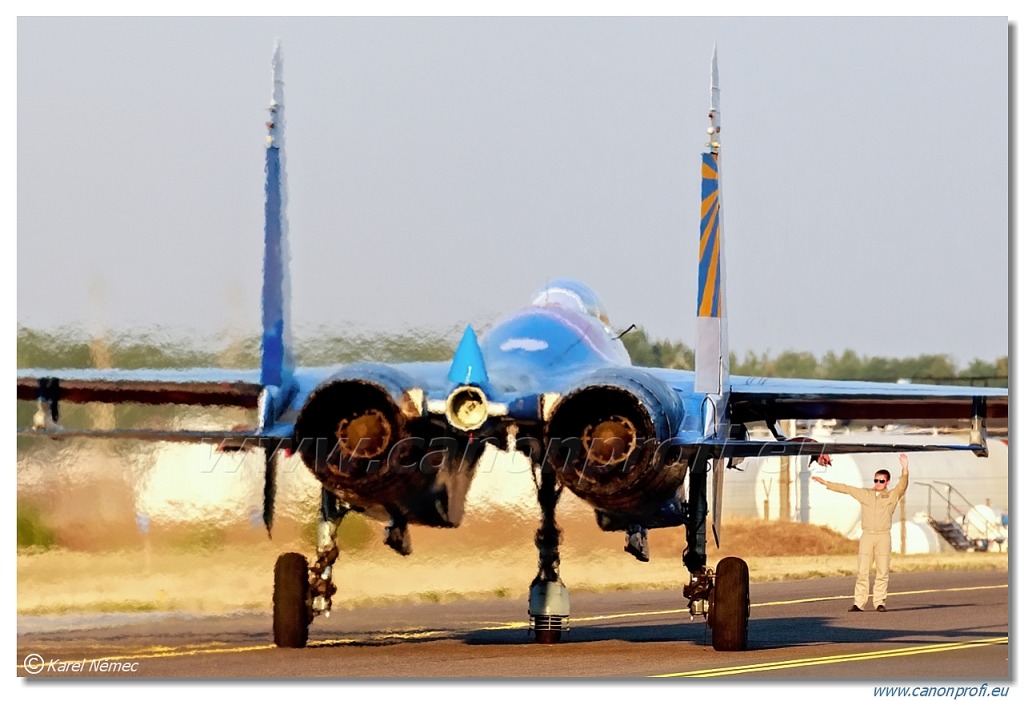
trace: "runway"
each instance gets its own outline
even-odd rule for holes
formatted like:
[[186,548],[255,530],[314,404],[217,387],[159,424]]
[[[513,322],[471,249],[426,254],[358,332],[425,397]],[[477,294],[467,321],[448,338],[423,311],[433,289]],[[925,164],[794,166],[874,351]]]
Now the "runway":
[[887,612],[848,613],[853,587],[853,577],[752,583],[749,651],[725,654],[712,650],[710,631],[701,618],[691,622],[680,590],[572,594],[571,629],[558,646],[536,645],[528,639],[524,583],[523,597],[447,603],[402,603],[351,611],[336,609],[331,618],[313,621],[308,649],[286,650],[273,647],[270,613],[244,613],[217,617],[194,614],[109,614],[86,616],[18,617],[17,674],[23,677],[196,677],[507,678],[634,678],[638,677],[755,679],[802,678],[883,681],[965,679],[993,682],[1010,678],[1008,572],[946,572],[902,573],[892,579]]

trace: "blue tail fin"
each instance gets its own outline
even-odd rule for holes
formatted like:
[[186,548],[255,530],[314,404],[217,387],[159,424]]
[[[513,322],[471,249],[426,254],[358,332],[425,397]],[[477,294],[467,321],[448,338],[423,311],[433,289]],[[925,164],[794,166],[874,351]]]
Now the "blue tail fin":
[[278,387],[278,393],[286,393],[291,389],[294,368],[289,320],[290,283],[288,273],[289,256],[287,243],[286,196],[284,158],[284,115],[281,47],[277,44],[273,56],[273,93],[269,108],[268,132],[266,144],[265,221],[265,242],[262,299],[262,334],[261,383],[265,386]]

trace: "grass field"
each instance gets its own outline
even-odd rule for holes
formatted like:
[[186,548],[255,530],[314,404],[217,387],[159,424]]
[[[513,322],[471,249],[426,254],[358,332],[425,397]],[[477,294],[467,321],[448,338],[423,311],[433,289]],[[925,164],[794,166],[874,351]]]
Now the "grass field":
[[[117,549],[70,550],[66,548],[22,549],[17,556],[17,610],[19,615],[98,612],[190,611],[220,614],[240,610],[270,611],[273,565],[278,554],[292,550],[311,556],[313,548],[297,525],[285,539],[270,541],[257,533],[200,538],[178,533]],[[533,521],[494,513],[459,531],[413,530],[415,555],[403,559],[357,528],[352,543],[339,560],[334,573],[339,589],[333,606],[340,609],[397,599],[433,602],[486,597],[526,598],[528,585],[536,571],[536,552],[532,543]],[[725,522],[722,550],[709,546],[709,565],[730,554],[747,558],[754,581],[854,575],[856,543],[818,526],[734,518]],[[600,532],[589,518],[570,515],[564,522],[561,576],[573,592],[648,588],[679,589],[687,578],[679,558],[683,546],[681,529],[651,533],[652,562],[640,563],[622,552],[622,534]],[[893,588],[898,587],[898,573],[917,570],[979,569],[1008,570],[1007,553],[952,553],[893,557]]]

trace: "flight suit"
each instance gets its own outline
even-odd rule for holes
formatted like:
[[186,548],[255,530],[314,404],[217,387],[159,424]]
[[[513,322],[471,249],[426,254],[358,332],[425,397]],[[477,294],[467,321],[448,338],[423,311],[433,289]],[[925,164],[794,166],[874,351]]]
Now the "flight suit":
[[841,483],[825,481],[825,485],[829,490],[849,494],[862,504],[862,533],[858,553],[858,572],[854,595],[854,604],[861,609],[865,609],[869,593],[869,577],[872,560],[875,564],[876,572],[874,591],[872,597],[874,607],[884,605],[888,588],[890,557],[892,548],[891,543],[892,518],[896,507],[908,487],[909,479],[907,471],[903,471],[895,488],[888,490],[855,487]]

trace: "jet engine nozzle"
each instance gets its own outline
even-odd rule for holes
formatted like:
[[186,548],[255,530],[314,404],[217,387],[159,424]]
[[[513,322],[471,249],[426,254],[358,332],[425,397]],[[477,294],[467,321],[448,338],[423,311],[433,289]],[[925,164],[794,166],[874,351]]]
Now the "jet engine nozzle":
[[657,491],[671,492],[681,483],[686,464],[684,457],[671,441],[682,423],[683,413],[682,403],[671,389],[660,380],[642,371],[631,368],[618,368],[597,373],[564,394],[554,407],[546,428],[546,455],[560,483],[597,508],[612,511],[630,511]]
[[372,463],[386,463],[405,432],[406,421],[397,404],[384,387],[372,382],[349,379],[338,379],[318,388],[303,408],[296,423],[296,442],[300,456],[317,474],[330,473],[340,476],[356,477],[368,473],[373,474],[381,470]]
[[370,408],[362,413],[341,420],[335,433],[342,456],[354,459],[369,459],[381,457],[391,443],[393,429],[392,420],[379,409]]
[[[326,489],[354,508],[397,527],[399,521],[442,527],[458,526],[463,516],[465,499],[479,453],[466,447],[466,441],[448,435],[426,411],[424,392],[409,375],[396,368],[377,364],[355,364],[341,370],[311,392],[295,420],[294,443],[301,460]],[[486,419],[488,406],[481,390],[465,388],[452,398],[454,413],[469,427],[477,420],[478,404],[482,403]]]
[[453,391],[447,399],[445,414],[449,422],[454,428],[466,432],[478,429],[485,423],[488,417],[488,403],[485,393],[480,389],[474,386],[462,386]]
[[607,419],[601,421],[595,425],[588,425],[583,429],[582,446],[585,453],[595,464],[605,468],[623,464],[636,448],[637,444],[637,428],[627,416],[613,415]]

